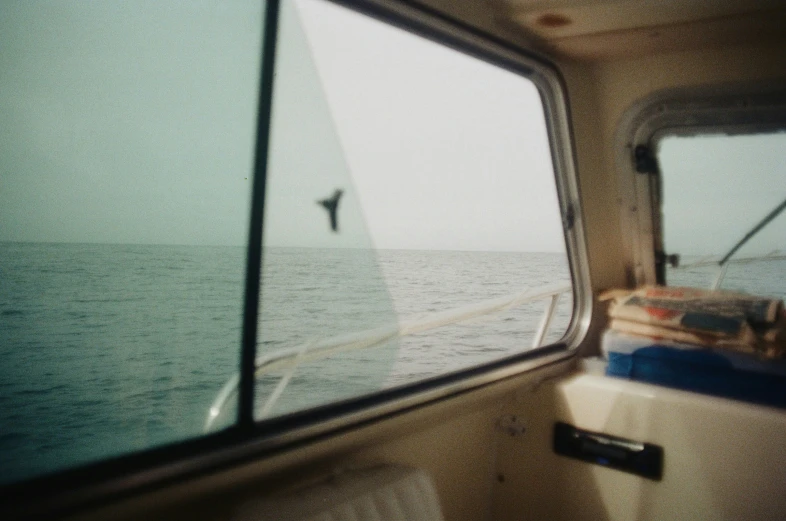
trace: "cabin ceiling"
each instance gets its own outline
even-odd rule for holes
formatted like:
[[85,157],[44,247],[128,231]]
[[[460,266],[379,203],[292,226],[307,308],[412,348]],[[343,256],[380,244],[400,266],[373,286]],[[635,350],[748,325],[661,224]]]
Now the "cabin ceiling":
[[[786,3],[782,0],[480,0],[472,4],[485,3],[487,9],[492,9],[496,24],[509,34],[513,33],[522,36],[550,54],[563,58],[586,59],[613,59],[699,47],[713,47],[776,39],[786,39]],[[447,2],[427,1],[447,7]],[[457,6],[453,9],[467,9]]]

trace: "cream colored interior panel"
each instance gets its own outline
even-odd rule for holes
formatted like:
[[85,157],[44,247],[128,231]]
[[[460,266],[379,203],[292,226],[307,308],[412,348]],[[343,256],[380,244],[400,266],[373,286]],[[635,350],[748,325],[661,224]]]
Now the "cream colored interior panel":
[[[625,145],[617,142],[617,131],[624,112],[635,103],[658,91],[672,88],[740,82],[763,82],[786,78],[786,53],[781,43],[773,42],[729,47],[693,49],[629,59],[593,62],[563,61],[560,65],[569,95],[579,179],[584,215],[592,285],[596,292],[610,287],[631,284],[634,279],[635,265],[631,231],[621,229],[631,221],[621,222],[622,208],[630,209],[636,206],[636,192],[619,179],[615,160],[617,147]],[[603,317],[599,314],[593,331],[602,325]]]
[[496,438],[503,409],[520,389],[530,389],[565,374],[575,365],[575,359],[567,359],[440,401],[396,414],[387,418],[259,459],[253,459],[228,469],[170,484],[72,516],[72,520],[92,521],[141,519],[176,521],[180,520],[199,521],[230,519],[243,505],[319,481],[341,469],[361,469],[383,464],[399,465],[422,469],[432,478],[445,521],[480,521],[492,519],[492,501],[497,453]]
[[659,90],[669,88],[740,82],[753,82],[786,77],[786,53],[782,41],[769,44],[765,43],[695,50],[690,48],[679,52],[659,54],[636,59],[600,62],[596,66],[604,125],[604,137],[613,137],[619,117],[633,102]]
[[[747,13],[754,9],[770,9],[778,7],[777,0],[760,0],[754,5],[744,5],[738,2],[723,1],[703,2],[686,2],[682,0],[661,0],[656,3],[643,0],[629,0],[625,2],[586,2],[580,5],[546,5],[541,7],[530,8],[525,4],[517,9],[519,15],[514,15],[523,25],[542,37],[550,39],[644,28],[652,29],[657,27],[713,18],[736,16]],[[514,5],[519,2],[508,2]]]
[[783,40],[783,25],[786,20],[786,11],[782,10],[745,12],[740,14],[661,26],[644,26],[622,31],[615,31],[554,39],[548,43],[553,53],[578,59],[607,60],[612,58],[625,59],[636,56],[641,56],[699,48],[710,48],[728,45],[736,45],[762,39]]
[[422,469],[388,465],[349,470],[334,473],[317,483],[294,490],[287,494],[250,502],[240,507],[232,521],[263,521],[274,519],[281,521],[356,521],[360,519],[371,521],[443,521],[439,501],[430,476]]
[[625,280],[623,268],[622,248],[619,239],[619,220],[609,218],[609,209],[617,206],[617,179],[607,167],[612,158],[604,148],[603,136],[598,127],[601,107],[602,86],[596,78],[596,69],[588,64],[568,63],[562,70],[571,106],[571,118],[583,211],[593,289],[602,288],[623,284]]
[[[522,419],[528,430],[522,435],[500,434],[497,481],[495,489],[496,519],[501,521],[538,519],[587,520],[769,520],[786,519],[786,412],[759,406],[587,373],[579,373],[556,384],[546,386],[511,403],[510,413]],[[663,481],[654,481],[611,469],[555,455],[551,447],[554,421],[562,421],[584,429],[660,445],[664,450]]]

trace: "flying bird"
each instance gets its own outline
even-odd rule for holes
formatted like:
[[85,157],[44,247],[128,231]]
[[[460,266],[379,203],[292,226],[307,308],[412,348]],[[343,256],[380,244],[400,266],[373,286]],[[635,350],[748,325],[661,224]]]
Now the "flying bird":
[[334,232],[338,232],[337,211],[339,201],[343,193],[342,189],[336,189],[333,195],[329,198],[317,201],[317,203],[323,206],[328,211],[329,215],[331,228]]

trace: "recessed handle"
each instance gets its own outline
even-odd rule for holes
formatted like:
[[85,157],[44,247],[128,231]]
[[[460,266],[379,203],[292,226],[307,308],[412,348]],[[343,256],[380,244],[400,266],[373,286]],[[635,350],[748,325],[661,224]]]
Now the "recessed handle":
[[554,449],[555,453],[588,462],[631,473],[655,480],[661,480],[663,467],[663,448],[658,445],[630,440],[606,434],[579,429],[566,423],[556,422],[554,429]]

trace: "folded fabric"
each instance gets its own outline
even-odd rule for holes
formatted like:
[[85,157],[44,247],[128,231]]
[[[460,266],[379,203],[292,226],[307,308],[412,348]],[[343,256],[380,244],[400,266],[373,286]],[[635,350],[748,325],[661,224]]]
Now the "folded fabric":
[[729,292],[677,287],[646,286],[633,290],[611,290],[601,295],[601,300],[612,300],[608,313],[611,319],[610,328],[627,333],[749,353],[755,353],[766,358],[778,358],[786,355],[786,314],[781,300]]

